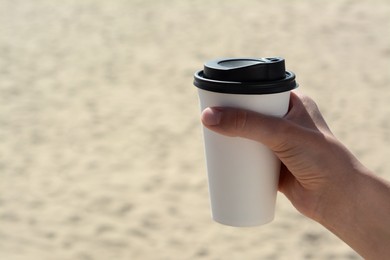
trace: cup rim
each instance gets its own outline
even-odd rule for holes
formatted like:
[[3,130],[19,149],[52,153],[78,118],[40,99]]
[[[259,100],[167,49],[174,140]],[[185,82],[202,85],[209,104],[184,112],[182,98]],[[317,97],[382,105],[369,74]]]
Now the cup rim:
[[249,82],[227,81],[215,80],[204,77],[203,69],[194,73],[194,85],[199,88],[205,90],[213,92],[223,93],[230,94],[250,94],[254,95],[265,94],[271,94],[284,92],[292,90],[299,86],[295,80],[295,74],[290,71],[285,71],[285,78],[279,80],[271,81]]

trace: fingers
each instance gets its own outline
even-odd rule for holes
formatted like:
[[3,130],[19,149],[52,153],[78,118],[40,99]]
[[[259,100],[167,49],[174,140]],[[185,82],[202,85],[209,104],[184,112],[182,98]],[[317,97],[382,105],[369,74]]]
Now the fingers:
[[[292,92],[291,94],[289,111],[283,118],[279,118],[241,109],[221,107],[207,108],[202,112],[202,121],[205,126],[210,129],[221,134],[229,136],[238,136],[260,142],[267,146],[275,152],[281,151],[295,143],[296,144],[304,141],[310,137],[309,133],[320,132],[326,135],[332,135],[315,102],[310,98],[300,93]],[[291,144],[286,146],[287,142]]]
[[238,136],[260,142],[264,144],[272,149],[280,146],[286,139],[288,135],[285,134],[289,132],[289,122],[283,119],[265,115],[246,110],[231,108],[222,108],[218,107],[216,108],[206,108],[203,112],[201,118],[204,125],[210,129],[221,134],[229,136]]
[[290,104],[290,108],[288,113],[285,117],[286,120],[292,121],[296,124],[306,128],[309,128],[315,130],[320,130],[327,133],[331,134],[331,131],[328,126],[321,114],[316,103],[309,97],[305,95],[295,91],[291,93]]

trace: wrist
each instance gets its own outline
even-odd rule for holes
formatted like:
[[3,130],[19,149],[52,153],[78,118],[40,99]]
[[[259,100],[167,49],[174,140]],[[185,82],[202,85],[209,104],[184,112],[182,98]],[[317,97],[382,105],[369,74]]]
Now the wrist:
[[386,202],[390,196],[390,185],[385,181],[378,178],[363,167],[359,167],[348,174],[348,181],[344,182],[340,185],[334,185],[338,188],[333,189],[333,194],[327,196],[323,203],[316,220],[317,221],[345,242],[366,259],[384,259],[380,257],[390,254],[387,244],[390,238],[390,231],[386,224],[390,216],[390,207]]
[[330,184],[328,188],[323,192],[315,215],[313,219],[337,235],[340,235],[334,231],[339,231],[341,225],[355,225],[357,216],[354,212],[359,202],[357,194],[361,193],[362,177],[365,173],[362,171],[352,171],[345,173],[345,178],[341,178]]

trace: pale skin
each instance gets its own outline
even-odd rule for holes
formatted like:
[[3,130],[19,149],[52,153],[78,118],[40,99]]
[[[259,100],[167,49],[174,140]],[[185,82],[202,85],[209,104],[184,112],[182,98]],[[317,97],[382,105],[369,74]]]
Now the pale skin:
[[224,135],[244,137],[264,144],[270,148],[282,162],[279,185],[279,189],[291,202],[298,211],[321,224],[340,238],[364,258],[369,259],[386,259],[390,254],[390,183],[374,174],[363,165],[357,159],[333,134],[330,130],[313,100],[305,95],[292,91],[289,112],[282,118],[275,118],[250,111],[231,108],[206,108],[201,115],[203,124],[210,129]]

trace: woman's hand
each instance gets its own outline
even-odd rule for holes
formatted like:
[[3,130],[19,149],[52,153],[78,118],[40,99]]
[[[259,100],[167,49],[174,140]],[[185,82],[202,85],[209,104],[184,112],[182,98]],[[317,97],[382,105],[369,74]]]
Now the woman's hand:
[[282,118],[278,118],[240,109],[219,107],[215,108],[206,108],[202,114],[202,122],[209,129],[227,136],[238,136],[262,143],[270,148],[282,162],[279,188],[300,212],[322,224],[344,240],[365,257],[376,259],[390,255],[390,227],[387,222],[390,218],[390,185],[385,181],[379,179],[372,174],[337,140],[330,130],[313,100],[308,97],[292,91],[289,112]]

